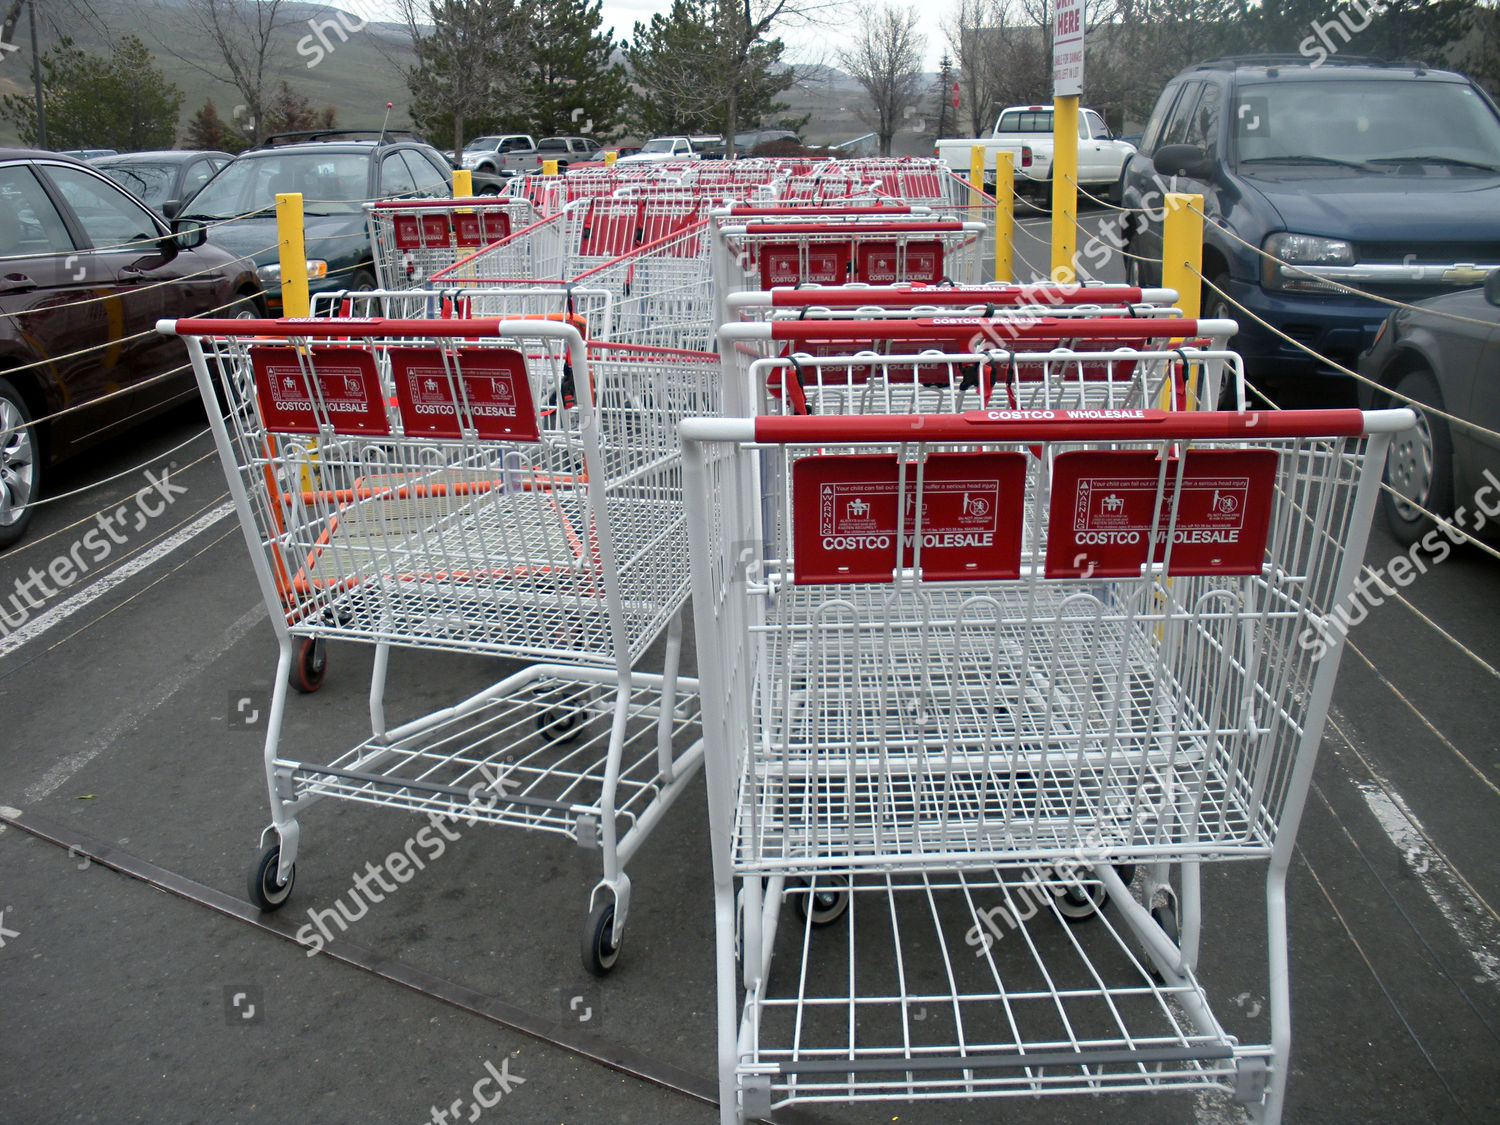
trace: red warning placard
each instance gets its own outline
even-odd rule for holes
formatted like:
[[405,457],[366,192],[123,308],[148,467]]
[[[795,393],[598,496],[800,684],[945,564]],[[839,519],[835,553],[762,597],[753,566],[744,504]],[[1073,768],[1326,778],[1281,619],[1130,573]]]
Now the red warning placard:
[[800,584],[866,582],[889,582],[898,564],[903,567],[920,564],[923,579],[942,581],[1015,578],[1019,575],[1026,455],[1017,452],[932,454],[925,462],[919,504],[916,463],[906,463],[904,496],[900,487],[901,464],[892,455],[811,456],[795,462],[792,473],[795,580]]
[[454,225],[456,240],[460,246],[476,247],[490,244],[509,236],[511,232],[510,215],[505,211],[492,209],[483,211],[460,211],[454,214]]
[[318,347],[303,349],[279,346],[253,346],[250,351],[254,383],[262,418],[268,432],[316,434],[327,423],[336,433],[350,435],[389,435],[390,429],[373,354],[365,349],[345,347]]
[[459,438],[469,426],[478,438],[490,440],[539,441],[533,400],[522,354],[511,349],[473,348],[392,347],[388,352],[398,405],[407,437]]
[[767,288],[778,285],[793,285],[810,283],[841,284],[848,280],[850,260],[849,248],[846,244],[812,243],[775,243],[760,247],[759,262],[762,287]]
[[1163,463],[1153,451],[1078,450],[1059,454],[1054,461],[1045,572],[1048,577],[1127,577],[1139,575],[1155,538],[1154,562],[1168,561],[1168,574],[1257,574],[1262,568],[1277,471],[1277,453],[1272,450],[1189,450],[1183,459]]
[[895,240],[885,241],[865,241],[858,244],[855,280],[873,284],[883,284],[896,282],[933,283],[941,281],[943,276],[943,248],[940,242],[932,240],[908,241],[900,248]]

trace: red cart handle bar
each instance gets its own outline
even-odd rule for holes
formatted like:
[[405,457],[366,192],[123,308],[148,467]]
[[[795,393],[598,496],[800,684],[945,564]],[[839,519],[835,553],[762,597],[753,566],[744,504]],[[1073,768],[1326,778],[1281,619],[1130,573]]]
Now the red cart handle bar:
[[1019,305],[1045,307],[1049,305],[1100,304],[1138,304],[1143,302],[1143,291],[1140,287],[1115,286],[1000,285],[969,286],[904,285],[855,288],[840,286],[794,288],[776,287],[770,290],[771,307],[797,307],[814,306],[836,308],[875,306],[898,302],[931,305],[968,305],[988,303],[1007,308]]
[[378,337],[415,338],[450,337],[477,337],[531,335],[564,336],[578,333],[571,326],[537,317],[516,317],[506,318],[448,319],[408,319],[315,317],[267,319],[165,319],[157,322],[157,331],[163,335],[196,336],[306,338],[321,337],[355,338]]
[[[1414,425],[1415,415],[1406,408],[1365,412],[1353,408],[1341,409],[1253,412],[1170,412],[1153,409],[1110,409],[1071,411],[992,410],[938,415],[767,416],[753,419],[753,441],[769,444],[869,444],[1068,441],[1164,441],[1231,438],[1241,440],[1362,436],[1367,433],[1400,431]],[[698,440],[737,439],[732,435],[715,433],[716,426],[702,426],[703,419],[683,422],[682,435]]]
[[1167,317],[1025,318],[944,317],[904,320],[782,320],[725,326],[724,334],[730,338],[752,338],[794,341],[824,341],[885,339],[897,333],[902,340],[952,341],[971,335],[988,339],[989,345],[979,340],[979,349],[1004,348],[1007,341],[1018,339],[1084,339],[1139,340],[1212,335],[1215,327],[1232,333],[1231,322]]
[[[856,219],[847,223],[831,223],[820,225],[814,221],[802,223],[784,223],[755,221],[744,224],[742,232],[732,227],[727,228],[731,234],[776,235],[807,235],[820,237],[883,234],[952,233],[966,231],[965,223],[952,220],[905,220],[897,222],[869,222]],[[818,218],[816,214],[808,216],[810,220]]]

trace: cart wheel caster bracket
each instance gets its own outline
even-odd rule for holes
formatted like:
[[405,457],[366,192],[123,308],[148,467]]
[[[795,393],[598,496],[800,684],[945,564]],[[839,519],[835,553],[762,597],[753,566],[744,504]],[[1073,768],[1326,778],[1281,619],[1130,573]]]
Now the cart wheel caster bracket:
[[251,903],[264,913],[273,912],[285,904],[291,894],[295,877],[295,863],[288,869],[286,881],[280,884],[277,879],[281,848],[279,843],[267,847],[262,853],[258,861],[251,869],[248,882],[248,893]]
[[814,890],[803,882],[798,888],[788,892],[794,899],[799,917],[818,928],[834,924],[847,910],[851,901],[851,890],[846,886],[830,886],[826,884]]
[[615,913],[615,903],[611,901],[594,907],[586,919],[583,931],[582,956],[585,969],[593,976],[603,977],[613,969],[618,959],[622,935],[616,934],[614,925]]

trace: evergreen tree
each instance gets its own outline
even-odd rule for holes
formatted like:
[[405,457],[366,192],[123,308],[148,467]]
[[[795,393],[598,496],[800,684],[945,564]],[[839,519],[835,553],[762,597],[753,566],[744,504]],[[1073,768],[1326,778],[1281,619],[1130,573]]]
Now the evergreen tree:
[[602,0],[537,0],[530,33],[531,70],[526,81],[536,135],[610,134],[620,123],[630,93],[624,67],[610,61],[615,45],[609,34],[601,32]]
[[[40,57],[49,142],[58,149],[107,147],[127,151],[168,148],[174,143],[183,94],[151,61],[150,52],[139,38],[127,34],[115,43],[109,58],[83,52],[66,36]],[[0,97],[0,116],[16,123],[22,144],[34,145],[37,139],[34,101],[29,93]]]
[[432,0],[425,11],[430,24],[419,27],[414,19],[409,20],[417,62],[408,72],[412,119],[435,140],[451,137],[455,158],[467,139],[491,131],[506,131],[506,125],[520,125],[515,131],[524,131],[530,115],[529,94],[526,84],[532,0]]
[[184,146],[189,149],[208,150],[224,150],[226,130],[211,99],[208,99],[190,120],[184,134]]

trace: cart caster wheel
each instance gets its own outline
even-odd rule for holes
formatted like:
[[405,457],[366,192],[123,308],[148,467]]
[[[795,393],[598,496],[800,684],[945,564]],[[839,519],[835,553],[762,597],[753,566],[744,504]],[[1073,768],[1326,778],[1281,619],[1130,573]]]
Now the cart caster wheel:
[[1054,902],[1058,911],[1067,922],[1075,924],[1093,919],[1103,908],[1107,902],[1107,893],[1102,884],[1069,884],[1054,893]]
[[792,892],[799,917],[817,927],[832,925],[843,915],[850,905],[851,893],[847,888],[821,888],[812,892],[804,886]]
[[536,719],[536,724],[539,734],[547,741],[560,744],[567,744],[573,742],[581,735],[584,723],[582,711],[573,709],[556,708],[541,712]]
[[620,944],[614,932],[615,905],[611,902],[594,908],[586,920],[583,933],[582,956],[585,969],[595,977],[604,977],[614,968],[619,955]]
[[294,657],[294,662],[290,675],[290,684],[297,691],[304,694],[316,692],[322,685],[326,674],[327,662],[325,645],[323,639],[313,638],[303,638],[298,644]]
[[1153,906],[1150,912],[1151,916],[1174,944],[1180,944],[1180,931],[1175,910],[1170,903]]
[[272,912],[284,905],[291,893],[295,877],[295,864],[289,869],[285,883],[277,883],[277,870],[279,862],[280,848],[279,844],[267,848],[251,871],[248,883],[248,895],[251,903],[263,912]]

